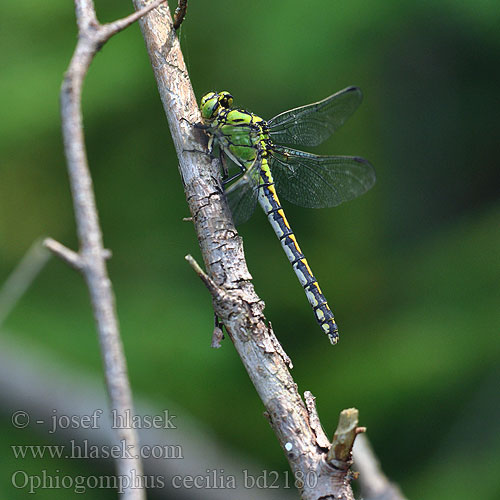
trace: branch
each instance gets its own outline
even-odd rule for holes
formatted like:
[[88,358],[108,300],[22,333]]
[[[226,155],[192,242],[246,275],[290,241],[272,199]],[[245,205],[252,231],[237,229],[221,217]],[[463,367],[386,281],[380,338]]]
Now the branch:
[[[123,19],[104,25],[99,25],[92,0],[75,0],[76,17],[78,28],[78,42],[63,81],[61,92],[61,112],[63,139],[76,220],[80,249],[78,253],[72,251],[52,239],[47,239],[45,244],[52,252],[83,274],[88,287],[99,337],[106,381],[111,407],[118,414],[133,413],[132,395],[127,373],[126,361],[120,336],[112,286],[107,271],[105,260],[110,254],[104,248],[84,142],[81,97],[83,82],[89,67],[96,53],[107,40],[162,3],[162,0],[155,0],[140,10]],[[137,434],[134,429],[121,428],[116,430],[118,440],[131,446],[133,458],[117,458],[117,471],[120,476],[142,475],[142,466],[139,455]],[[132,487],[129,480],[128,485],[123,494],[124,499],[136,500],[145,499],[144,489]]]
[[[264,304],[255,292],[243,253],[242,242],[235,229],[222,189],[219,162],[206,154],[206,136],[192,125],[201,121],[200,114],[168,8],[162,6],[139,22],[146,44],[178,157],[180,171],[208,277],[215,286],[210,286],[215,312],[224,325],[266,409],[266,414],[297,479],[297,484],[303,499],[315,499],[332,496],[340,500],[353,498],[348,468],[339,469],[329,464],[326,459],[327,449],[319,445],[316,433],[318,422],[311,423],[310,416],[287,366],[286,356],[263,314]],[[144,8],[146,0],[133,0],[136,9]],[[305,477],[313,480],[304,482]]]
[[361,493],[366,500],[407,500],[396,484],[390,482],[383,472],[371,446],[368,439],[365,435],[360,435],[356,441],[353,448],[353,453],[355,465],[359,472],[359,478]]
[[65,262],[71,267],[76,270],[81,271],[83,267],[83,262],[79,254],[68,248],[62,244],[55,240],[51,238],[46,238],[43,242],[44,247],[52,252],[56,256]]
[[334,465],[338,467],[343,467],[351,461],[352,448],[357,434],[367,431],[365,427],[358,427],[358,417],[359,413],[357,409],[352,408],[341,411],[339,423],[334,435],[331,447],[328,453],[327,460]]
[[185,259],[191,266],[195,272],[200,278],[202,280],[213,297],[220,301],[222,301],[226,299],[225,293],[221,287],[217,286],[215,282],[204,272],[194,258],[190,255],[186,255]]
[[316,436],[317,444],[322,448],[328,449],[331,445],[321,425],[317,411],[316,404],[316,399],[310,391],[305,391],[304,396],[305,402],[309,416],[310,425],[314,432]]

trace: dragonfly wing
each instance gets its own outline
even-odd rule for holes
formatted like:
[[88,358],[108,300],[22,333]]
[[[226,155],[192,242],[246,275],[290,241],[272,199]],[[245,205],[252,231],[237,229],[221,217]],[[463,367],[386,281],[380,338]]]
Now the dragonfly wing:
[[233,217],[233,221],[235,225],[239,225],[247,221],[254,212],[256,205],[258,193],[258,173],[256,168],[252,167],[241,177],[226,189],[226,195]]
[[284,147],[275,146],[271,152],[271,169],[277,189],[278,195],[297,205],[310,208],[317,208],[332,207],[359,196],[372,187],[375,182],[375,173],[371,164],[362,158],[345,156],[320,156]]
[[268,121],[269,134],[273,142],[287,144],[305,146],[316,146],[320,144],[344,124],[357,108],[362,100],[362,94],[360,89],[356,87],[348,87],[321,101],[286,111]]

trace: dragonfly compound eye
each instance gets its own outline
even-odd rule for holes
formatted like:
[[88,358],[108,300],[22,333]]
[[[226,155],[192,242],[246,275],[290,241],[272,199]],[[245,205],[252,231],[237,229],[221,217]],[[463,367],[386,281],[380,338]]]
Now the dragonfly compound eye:
[[232,106],[233,102],[233,97],[230,93],[226,91],[223,91],[219,93],[220,105],[224,108],[229,108]]
[[203,118],[208,119],[212,119],[216,113],[216,112],[219,107],[220,100],[220,96],[214,92],[210,92],[203,97],[200,102],[200,110]]

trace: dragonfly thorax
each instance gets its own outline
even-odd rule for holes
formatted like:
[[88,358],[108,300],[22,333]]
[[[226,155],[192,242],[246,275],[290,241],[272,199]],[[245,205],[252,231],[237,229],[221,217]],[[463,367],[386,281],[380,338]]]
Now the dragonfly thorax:
[[200,107],[207,133],[211,136],[211,141],[215,143],[231,158],[241,164],[248,166],[253,163],[257,156],[261,158],[266,156],[269,143],[268,127],[267,122],[260,117],[248,111],[231,107],[232,97],[228,92],[210,92],[201,99]]

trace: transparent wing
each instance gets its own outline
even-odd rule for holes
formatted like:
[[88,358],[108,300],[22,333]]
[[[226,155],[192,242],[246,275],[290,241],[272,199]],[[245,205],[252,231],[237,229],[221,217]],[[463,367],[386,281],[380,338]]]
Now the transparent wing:
[[297,205],[310,208],[317,208],[332,207],[359,196],[372,187],[375,182],[375,173],[371,164],[362,158],[345,156],[320,156],[275,145],[271,153],[271,168],[277,190],[278,195]]
[[268,121],[270,136],[273,142],[287,144],[305,146],[316,146],[320,144],[341,127],[357,108],[362,100],[362,94],[360,89],[356,87],[348,87],[319,102],[296,108],[282,113]]
[[247,221],[251,216],[255,209],[257,200],[258,192],[257,188],[258,184],[258,169],[252,166],[245,174],[226,189],[226,195],[233,217],[234,225],[239,225]]

